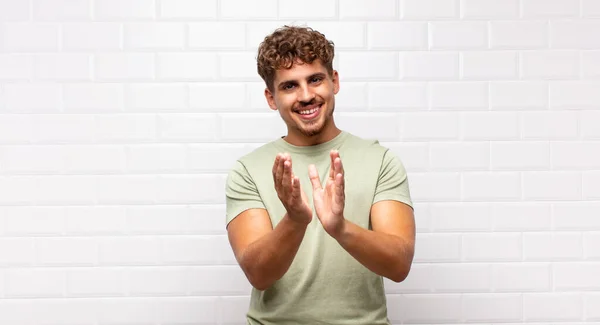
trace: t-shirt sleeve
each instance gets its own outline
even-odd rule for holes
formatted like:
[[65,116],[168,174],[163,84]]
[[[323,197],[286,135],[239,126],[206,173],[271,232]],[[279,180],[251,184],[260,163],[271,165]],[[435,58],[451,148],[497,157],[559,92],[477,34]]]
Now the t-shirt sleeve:
[[233,219],[246,210],[254,208],[265,208],[264,204],[259,194],[256,186],[252,178],[245,167],[240,161],[236,161],[234,166],[227,176],[225,192],[226,196],[226,225],[228,225]]
[[387,150],[384,155],[382,165],[379,174],[378,182],[376,188],[373,204],[380,201],[387,200],[392,200],[399,201],[413,207],[413,204],[411,199],[408,178],[405,168],[400,159],[389,150]]

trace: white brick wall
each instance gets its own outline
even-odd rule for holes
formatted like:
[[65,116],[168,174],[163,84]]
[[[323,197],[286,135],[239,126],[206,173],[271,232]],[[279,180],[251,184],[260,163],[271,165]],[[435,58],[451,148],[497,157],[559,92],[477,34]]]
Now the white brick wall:
[[401,157],[407,168],[416,209],[417,233],[415,264],[407,280],[400,284],[385,280],[392,324],[600,324],[600,0],[331,0],[296,2],[277,0],[0,0],[0,325],[108,325],[243,324],[251,287],[233,257],[224,228],[224,185],[226,173],[236,158],[286,132],[278,114],[269,110],[262,94],[264,86],[256,72],[255,51],[264,36],[282,24],[309,24],[336,43],[336,66],[342,78],[336,113],[339,126],[362,137],[375,137]]

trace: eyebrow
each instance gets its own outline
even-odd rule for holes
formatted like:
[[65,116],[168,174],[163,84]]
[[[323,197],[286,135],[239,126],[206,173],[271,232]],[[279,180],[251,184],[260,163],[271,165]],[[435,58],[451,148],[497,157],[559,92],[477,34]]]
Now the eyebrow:
[[[289,84],[297,84],[297,81],[295,80],[286,80],[284,81],[280,81],[282,82],[278,83],[277,88],[279,88],[284,85]],[[308,76],[306,79],[309,80],[315,77],[320,77],[324,78],[325,77],[325,73],[321,72],[318,72]]]

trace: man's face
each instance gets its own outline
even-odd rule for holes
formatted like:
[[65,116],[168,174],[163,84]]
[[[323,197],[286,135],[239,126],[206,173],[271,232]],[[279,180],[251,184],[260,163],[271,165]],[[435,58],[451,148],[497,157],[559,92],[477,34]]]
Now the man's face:
[[333,76],[329,75],[326,69],[318,59],[309,64],[298,62],[289,69],[283,69],[277,70],[274,81],[273,92],[265,89],[265,95],[271,109],[278,110],[288,128],[288,135],[310,137],[321,133],[326,127],[333,126],[333,113],[335,105],[334,95],[339,92],[339,81],[337,71],[333,70]]

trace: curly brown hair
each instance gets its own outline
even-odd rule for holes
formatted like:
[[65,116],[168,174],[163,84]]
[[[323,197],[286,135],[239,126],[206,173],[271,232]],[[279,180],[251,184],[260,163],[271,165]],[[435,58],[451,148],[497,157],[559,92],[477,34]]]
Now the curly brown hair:
[[326,39],[325,35],[309,27],[291,26],[285,25],[277,29],[271,34],[265,37],[264,41],[259,45],[257,60],[257,67],[258,73],[265,82],[269,90],[273,91],[273,86],[276,70],[283,68],[287,69],[291,68],[296,61],[310,64],[314,61],[319,59],[324,66],[331,77],[333,73],[334,43]]

